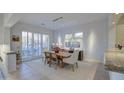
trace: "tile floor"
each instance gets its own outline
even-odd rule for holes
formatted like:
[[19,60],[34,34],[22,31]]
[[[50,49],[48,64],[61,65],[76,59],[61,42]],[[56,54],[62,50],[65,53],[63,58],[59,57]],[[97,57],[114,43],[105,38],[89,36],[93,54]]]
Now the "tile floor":
[[33,60],[28,62],[24,62],[21,64],[17,66],[17,71],[13,72],[9,74],[9,78],[7,79],[14,80],[108,80],[109,78],[108,74],[104,69],[104,68],[103,64],[97,63],[82,62],[78,62],[79,66],[79,68],[75,68],[75,69],[74,73],[71,68],[69,67],[71,66],[67,66],[64,68],[60,68],[59,66],[56,70],[54,65],[53,64],[50,68],[47,63],[45,66],[41,59],[36,59],[38,60]]

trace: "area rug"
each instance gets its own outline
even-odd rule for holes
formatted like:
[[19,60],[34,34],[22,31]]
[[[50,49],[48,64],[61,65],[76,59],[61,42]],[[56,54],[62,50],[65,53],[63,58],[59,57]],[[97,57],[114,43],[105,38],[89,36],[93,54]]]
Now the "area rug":
[[94,79],[95,73],[96,73],[97,65],[97,64],[85,62],[78,62],[79,67],[74,69],[76,70],[73,72],[70,66],[67,66],[63,68],[57,67],[57,69],[55,69],[55,65],[52,65],[50,68],[48,64],[44,64],[41,59],[37,59],[39,60],[34,60],[29,62],[23,63],[25,64],[31,68],[41,76],[40,80],[41,79],[46,80],[90,80]]

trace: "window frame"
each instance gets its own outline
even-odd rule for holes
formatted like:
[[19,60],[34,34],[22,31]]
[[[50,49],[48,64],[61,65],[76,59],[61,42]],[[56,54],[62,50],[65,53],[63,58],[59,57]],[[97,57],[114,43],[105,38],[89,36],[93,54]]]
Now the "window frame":
[[[79,44],[80,42],[80,47],[79,48],[75,48],[75,49],[79,49],[82,50],[83,48],[83,32],[76,32],[72,33],[69,33],[65,34],[64,47],[68,49],[69,48],[74,48],[73,45],[75,43],[79,40],[80,40]],[[75,37],[75,33],[76,35],[78,33],[82,33],[82,37]],[[70,34],[72,35],[72,38],[68,39],[67,40],[66,35],[67,35]],[[70,42],[71,47],[70,45],[70,47],[66,46],[66,42]],[[81,44],[81,42],[82,42],[82,43]]]

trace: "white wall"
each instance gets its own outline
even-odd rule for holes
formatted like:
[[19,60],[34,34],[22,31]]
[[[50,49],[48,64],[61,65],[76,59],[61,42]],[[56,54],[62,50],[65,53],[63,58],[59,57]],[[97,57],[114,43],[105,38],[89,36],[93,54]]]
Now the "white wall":
[[2,57],[3,61],[0,65],[1,65],[0,68],[1,66],[0,70],[1,68],[4,74],[5,78],[7,78],[7,60],[6,53],[4,52],[9,51],[9,46],[10,42],[7,40],[11,39],[9,37],[9,29],[6,29],[4,26],[4,14],[0,14],[0,56]]
[[124,24],[120,24],[122,25],[117,25],[116,36],[116,43],[120,44],[124,46]]
[[109,49],[114,48],[115,48],[116,40],[116,27],[113,26],[109,29],[108,38],[109,36],[108,41],[108,48],[111,48]]
[[[3,51],[9,50],[10,46],[10,28],[4,27],[4,14],[0,14],[0,50]],[[4,48],[4,49],[3,50],[3,48]]]
[[114,48],[115,48],[116,40],[116,24],[113,24],[113,19],[114,21],[112,13],[109,17],[108,22],[109,20],[108,24],[109,22],[108,26],[109,26],[108,39],[108,48],[111,48],[109,49]]
[[6,49],[6,51],[10,51],[10,28],[4,27],[4,45]]
[[64,41],[64,37],[66,33],[82,32],[83,32],[83,44],[84,56],[85,60],[94,61],[92,60],[97,61],[103,62],[104,54],[105,49],[108,47],[108,18],[94,22],[80,25],[66,28],[55,31],[53,35],[54,39],[54,42],[57,42],[59,35],[61,38],[63,43]]
[[17,51],[17,48],[18,46],[21,51],[21,44],[22,36],[21,38],[22,34],[22,31],[37,32],[38,33],[45,34],[49,34],[50,38],[50,42],[51,40],[50,44],[51,46],[52,40],[52,31],[51,31],[47,29],[36,26],[31,25],[23,23],[18,23],[14,25],[11,29],[10,35],[12,36],[13,35],[18,35],[20,37],[20,41],[21,42],[17,43],[11,41],[11,45],[9,46],[11,46],[11,50],[16,51]]
[[4,35],[4,31],[3,24],[3,14],[0,14],[0,45],[3,44],[4,40],[4,36],[3,38]]

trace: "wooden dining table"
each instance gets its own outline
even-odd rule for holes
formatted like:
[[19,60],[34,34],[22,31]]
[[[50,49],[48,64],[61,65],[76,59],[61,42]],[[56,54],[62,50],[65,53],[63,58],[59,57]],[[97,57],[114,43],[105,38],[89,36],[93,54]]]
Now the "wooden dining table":
[[46,52],[54,53],[57,57],[60,64],[61,62],[60,67],[62,67],[63,69],[64,65],[63,58],[67,58],[71,56],[72,53],[66,52],[61,52],[55,53],[55,51],[48,51]]
[[65,58],[63,57],[67,57],[71,55],[71,53],[65,52],[61,52],[55,53],[55,51],[48,51],[46,52],[57,54],[55,55]]

